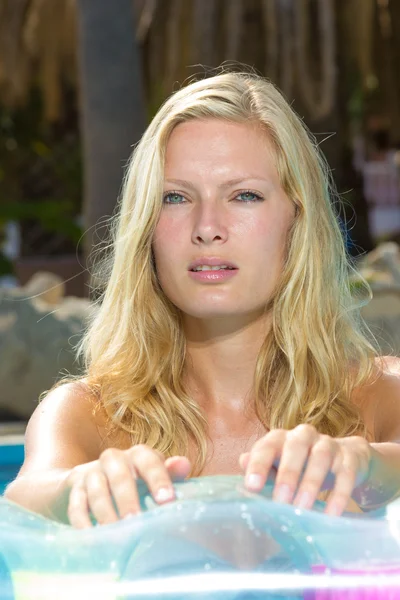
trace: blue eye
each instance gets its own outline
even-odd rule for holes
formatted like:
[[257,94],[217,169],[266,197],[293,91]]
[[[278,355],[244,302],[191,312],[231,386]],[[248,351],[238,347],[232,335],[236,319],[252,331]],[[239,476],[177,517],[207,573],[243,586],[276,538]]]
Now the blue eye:
[[[235,199],[242,203],[251,203],[263,200],[263,197],[257,193],[247,190],[242,192],[235,197]],[[183,195],[177,192],[169,192],[163,196],[163,200],[164,204],[182,204],[186,202],[186,200]]]
[[256,202],[262,200],[263,200],[262,196],[254,192],[248,190],[248,191],[241,192],[236,198],[240,198],[240,196],[244,197],[244,199],[238,201],[245,202]]
[[179,199],[184,199],[182,195],[176,192],[171,192],[163,196],[163,202],[166,204],[178,204],[182,203]]

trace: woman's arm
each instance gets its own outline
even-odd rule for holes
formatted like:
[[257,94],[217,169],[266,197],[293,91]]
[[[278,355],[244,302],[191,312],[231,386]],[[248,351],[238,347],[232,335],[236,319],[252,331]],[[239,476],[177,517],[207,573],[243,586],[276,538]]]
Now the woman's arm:
[[368,479],[353,491],[352,497],[363,511],[369,511],[377,509],[387,504],[400,496],[400,444],[393,442],[386,443],[372,443],[371,445],[373,452]]
[[386,369],[380,378],[371,388],[368,394],[371,401],[376,403],[375,420],[375,431],[376,443],[371,443],[373,453],[368,480],[362,485],[355,489],[352,495],[354,499],[364,511],[374,510],[400,496],[400,359],[395,357],[385,357]]
[[25,439],[25,461],[17,477],[7,488],[4,495],[8,499],[44,516],[68,523],[67,512],[72,469],[78,465],[97,460],[102,449],[100,432],[92,414],[93,402],[84,385],[78,382],[61,386],[52,391],[37,407],[28,424]]

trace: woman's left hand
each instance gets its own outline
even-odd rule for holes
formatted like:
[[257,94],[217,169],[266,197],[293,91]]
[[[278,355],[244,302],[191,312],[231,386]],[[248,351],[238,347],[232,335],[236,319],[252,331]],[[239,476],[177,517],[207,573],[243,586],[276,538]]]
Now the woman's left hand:
[[276,474],[272,499],[280,502],[291,503],[300,508],[311,509],[320,491],[327,476],[331,472],[335,476],[334,483],[325,511],[329,515],[341,515],[346,508],[355,487],[366,480],[374,450],[364,437],[356,436],[341,438],[333,438],[327,435],[319,434],[313,425],[303,424],[291,430],[275,429],[269,432],[257,441],[249,452],[240,455],[240,466],[245,472],[245,487],[251,491],[260,491],[265,484],[275,461],[280,458]]

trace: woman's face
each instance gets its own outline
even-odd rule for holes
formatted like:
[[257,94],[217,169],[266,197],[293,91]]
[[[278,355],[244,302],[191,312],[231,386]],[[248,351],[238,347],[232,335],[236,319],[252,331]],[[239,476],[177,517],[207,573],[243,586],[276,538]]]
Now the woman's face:
[[[153,248],[159,282],[165,294],[185,315],[201,319],[220,317],[256,317],[262,313],[272,294],[283,267],[286,237],[294,216],[294,206],[281,187],[274,161],[274,152],[267,134],[253,124],[241,124],[215,119],[197,120],[180,123],[173,131],[169,139],[166,152],[163,205],[153,240]],[[196,270],[201,266],[230,266],[235,268],[215,270]]]

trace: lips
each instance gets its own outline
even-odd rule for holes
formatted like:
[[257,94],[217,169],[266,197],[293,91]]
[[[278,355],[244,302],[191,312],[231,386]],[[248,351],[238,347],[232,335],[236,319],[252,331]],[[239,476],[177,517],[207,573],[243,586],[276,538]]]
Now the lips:
[[211,267],[224,265],[232,269],[238,269],[236,264],[223,258],[219,257],[202,257],[204,258],[199,258],[195,260],[189,265],[188,270],[191,271],[200,266],[209,266]]

